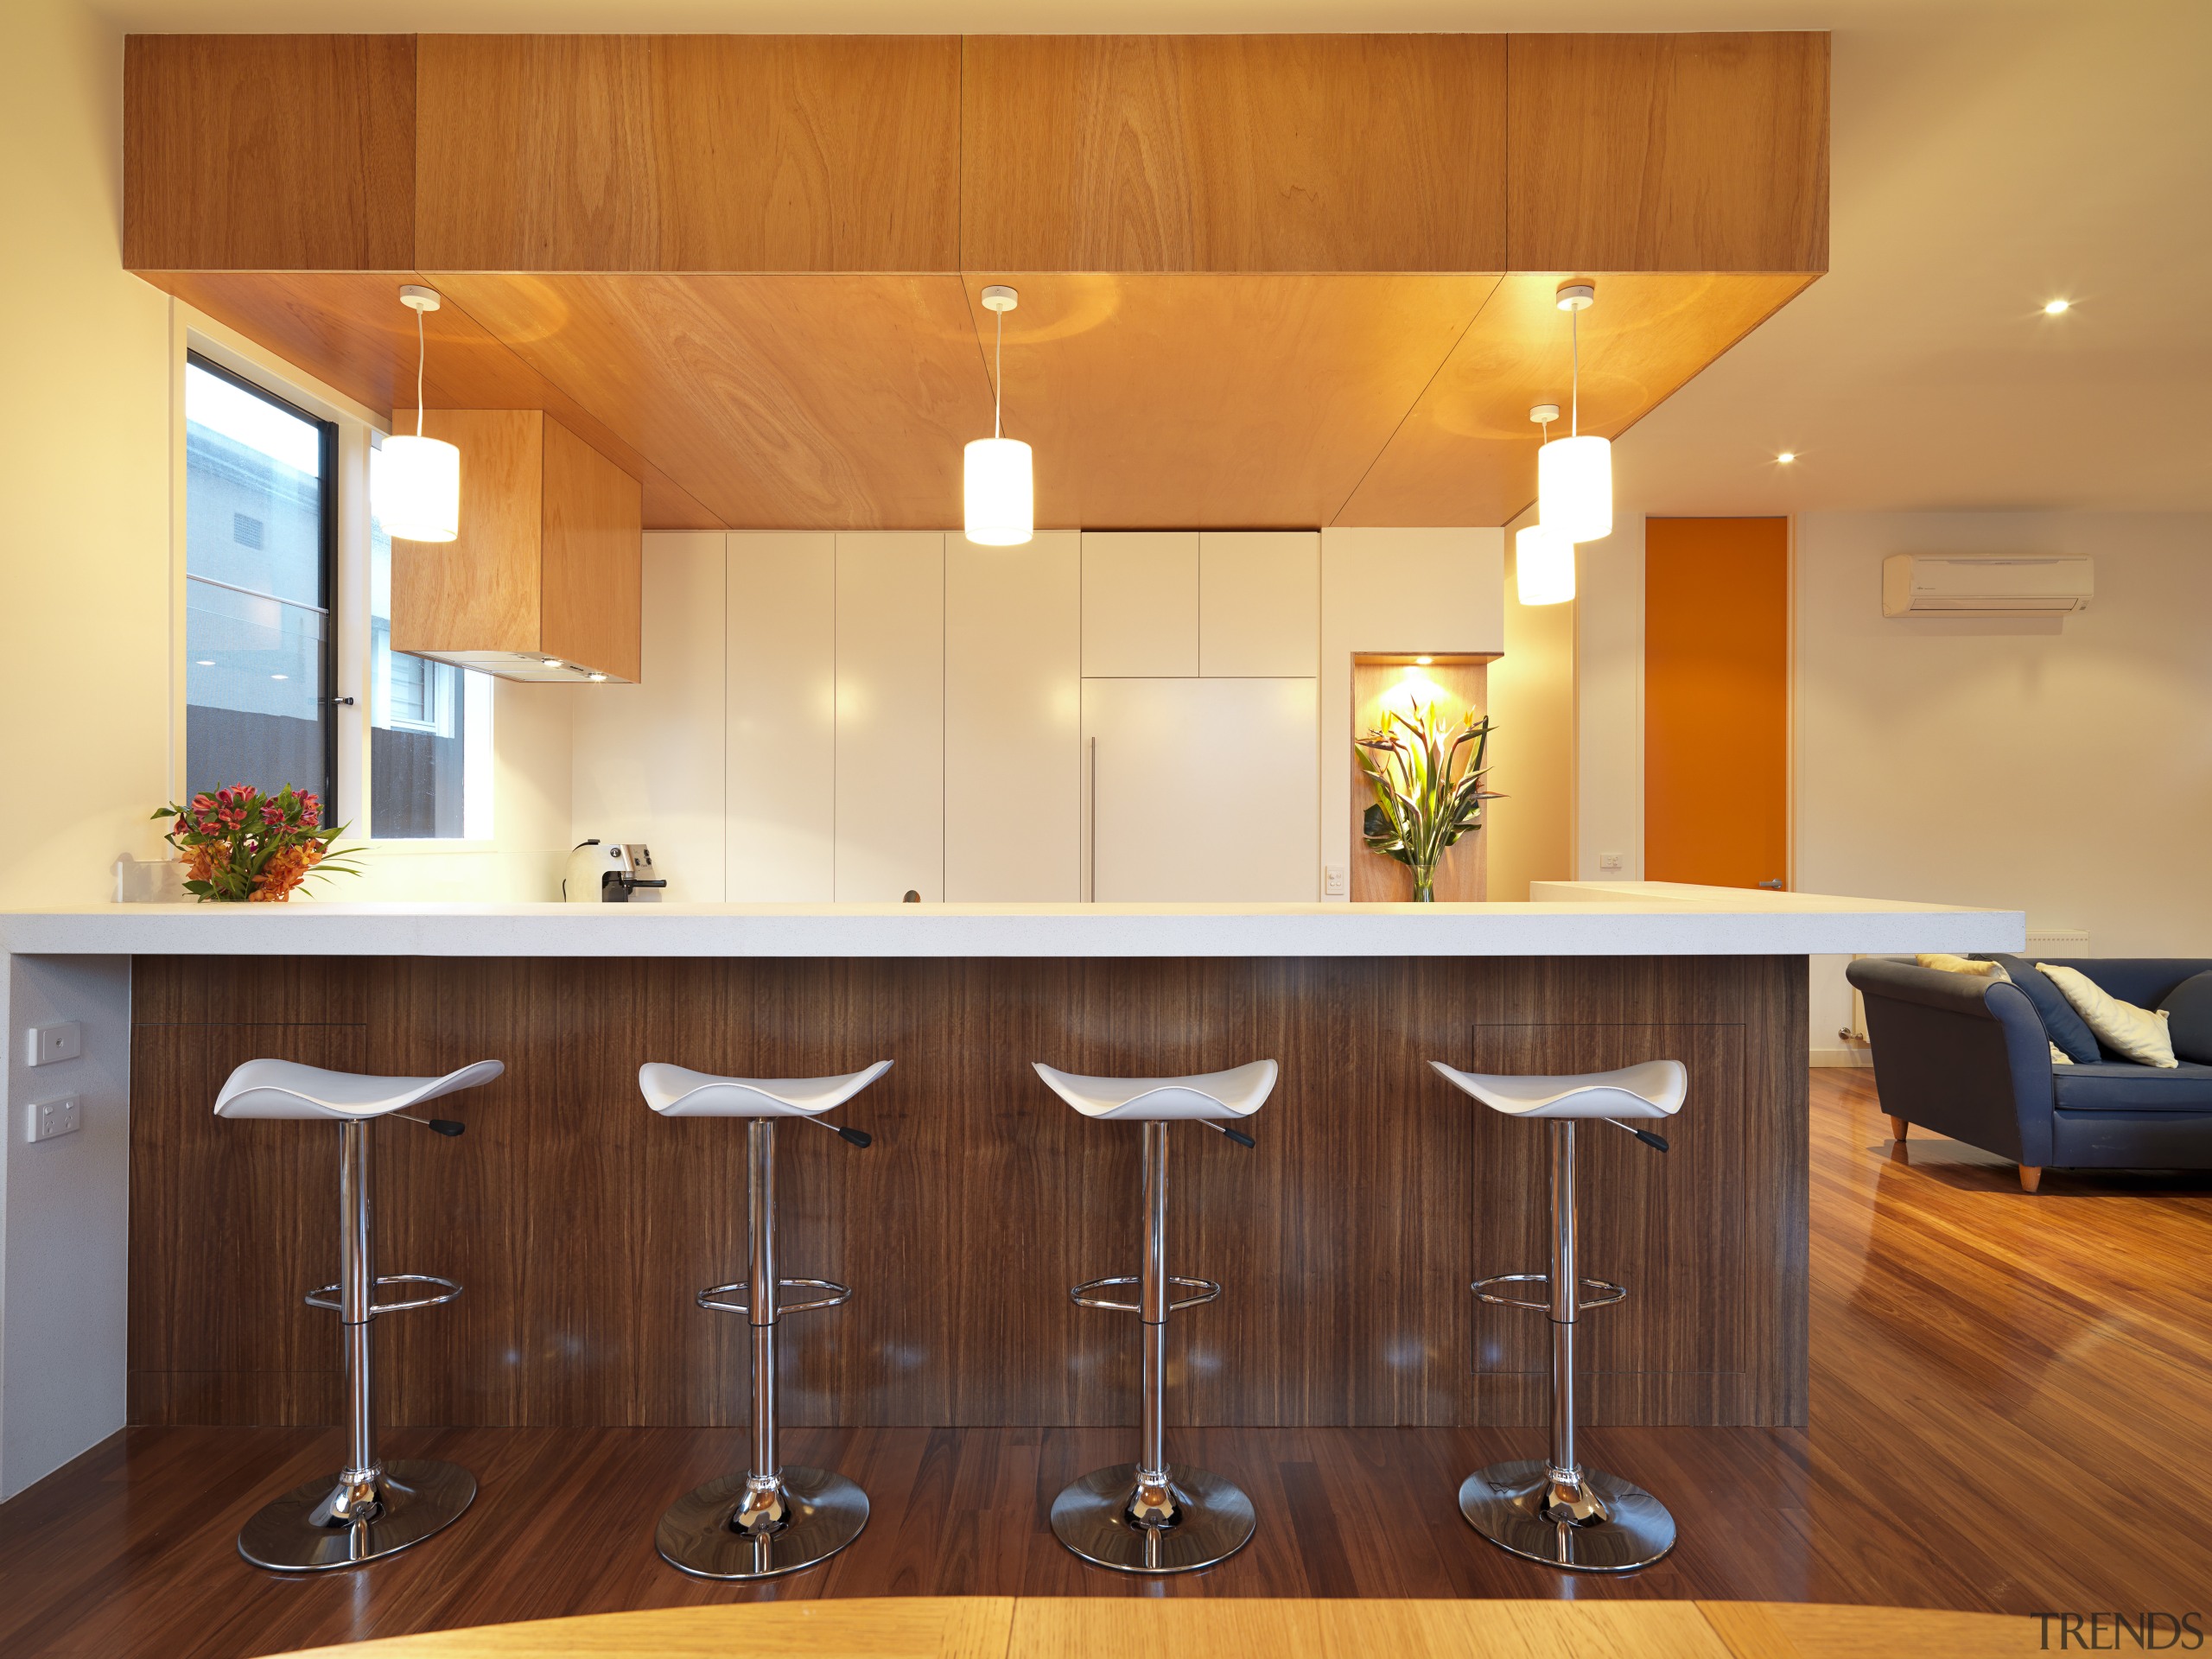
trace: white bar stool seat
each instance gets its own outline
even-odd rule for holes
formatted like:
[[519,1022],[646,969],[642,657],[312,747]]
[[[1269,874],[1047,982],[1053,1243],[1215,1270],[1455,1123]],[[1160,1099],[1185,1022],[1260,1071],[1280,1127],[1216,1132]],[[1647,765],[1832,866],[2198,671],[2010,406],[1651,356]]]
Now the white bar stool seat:
[[[774,1217],[774,1134],[777,1120],[799,1118],[864,1148],[872,1138],[861,1130],[829,1123],[823,1115],[852,1099],[891,1069],[887,1059],[854,1073],[815,1078],[756,1079],[707,1074],[666,1063],[647,1063],[638,1072],[640,1090],[652,1110],[663,1116],[747,1119],[749,1273],[747,1280],[710,1287],[694,1298],[702,1308],[747,1314],[752,1338],[750,1362],[752,1438],[748,1471],[709,1479],[671,1505],[656,1528],[656,1549],[671,1565],[692,1576],[719,1580],[754,1580],[791,1573],[820,1563],[851,1542],[868,1521],[869,1502],[859,1485],[836,1471],[779,1463],[777,1388],[779,1329],[782,1315],[838,1306],[851,1298],[850,1287],[825,1280],[779,1276]],[[807,1300],[785,1303],[780,1294],[786,1287],[821,1293]]]
[[[1548,1459],[1491,1464],[1465,1478],[1458,1493],[1462,1515],[1478,1532],[1510,1553],[1554,1567],[1592,1572],[1624,1573],[1649,1565],[1671,1550],[1677,1536],[1675,1521],[1660,1500],[1620,1477],[1580,1464],[1575,1449],[1574,1332],[1580,1313],[1625,1300],[1625,1287],[1579,1274],[1574,1166],[1576,1125],[1582,1121],[1604,1120],[1663,1154],[1669,1142],[1637,1124],[1671,1118],[1687,1098],[1688,1071],[1676,1060],[1657,1060],[1609,1072],[1560,1077],[1483,1075],[1430,1063],[1452,1084],[1505,1116],[1549,1121],[1551,1132],[1552,1261],[1548,1274],[1501,1274],[1477,1281],[1471,1287],[1485,1303],[1545,1312],[1554,1331]],[[1543,1286],[1548,1300],[1540,1302],[1505,1291],[1507,1285]]]
[[1278,1064],[1270,1058],[1222,1072],[1172,1078],[1111,1078],[1069,1074],[1033,1061],[1033,1069],[1052,1090],[1080,1114],[1092,1119],[1151,1122],[1240,1119],[1254,1115],[1271,1093],[1278,1077]]
[[[505,1068],[498,1060],[480,1061],[437,1077],[389,1077],[336,1071],[264,1058],[236,1067],[219,1093],[213,1113],[228,1120],[334,1121],[340,1126],[340,1280],[307,1294],[308,1305],[340,1313],[346,1351],[350,1464],[338,1474],[304,1484],[259,1510],[238,1533],[238,1549],[250,1563],[276,1571],[308,1572],[359,1565],[403,1550],[449,1525],[472,1503],[477,1484],[470,1472],[448,1461],[378,1459],[375,1448],[372,1322],[382,1315],[443,1305],[459,1298],[462,1287],[449,1279],[418,1274],[380,1274],[374,1273],[367,1133],[373,1121],[499,1078]],[[396,1285],[435,1287],[433,1293],[390,1303],[375,1301],[378,1287]],[[459,1135],[465,1127],[457,1122],[409,1118],[446,1136]]]
[[767,1080],[728,1077],[696,1071],[666,1063],[650,1063],[639,1068],[639,1084],[649,1106],[662,1116],[739,1117],[814,1116],[845,1103],[889,1070],[893,1063],[886,1059],[856,1073],[829,1077]]
[[[1062,1490],[1051,1510],[1053,1530],[1066,1548],[1093,1564],[1131,1573],[1161,1574],[1211,1567],[1241,1549],[1255,1531],[1255,1511],[1248,1494],[1220,1475],[1187,1465],[1170,1469],[1164,1450],[1164,1396],[1168,1315],[1219,1298],[1219,1283],[1172,1275],[1166,1272],[1166,1216],[1167,1135],[1172,1122],[1197,1120],[1247,1147],[1253,1137],[1230,1124],[1253,1116],[1278,1081],[1278,1064],[1270,1058],[1217,1073],[1168,1078],[1117,1078],[1075,1075],[1032,1062],[1044,1083],[1081,1115],[1095,1121],[1132,1121],[1143,1124],[1145,1236],[1142,1274],[1088,1281],[1069,1293],[1077,1306],[1140,1313],[1144,1338],[1142,1368],[1142,1444],[1138,1460],[1092,1471]],[[1107,1296],[1108,1287],[1137,1287],[1135,1301]]]

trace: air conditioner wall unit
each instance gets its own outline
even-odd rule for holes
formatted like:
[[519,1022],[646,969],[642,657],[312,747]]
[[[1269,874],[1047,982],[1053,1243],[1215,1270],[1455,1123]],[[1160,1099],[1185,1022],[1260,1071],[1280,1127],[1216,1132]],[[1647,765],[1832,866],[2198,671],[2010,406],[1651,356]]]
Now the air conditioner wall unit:
[[1883,613],[1885,617],[1943,616],[1993,617],[2061,615],[2086,610],[2094,594],[2094,561],[2083,556],[1925,556],[1901,554],[1887,556],[1883,563]]

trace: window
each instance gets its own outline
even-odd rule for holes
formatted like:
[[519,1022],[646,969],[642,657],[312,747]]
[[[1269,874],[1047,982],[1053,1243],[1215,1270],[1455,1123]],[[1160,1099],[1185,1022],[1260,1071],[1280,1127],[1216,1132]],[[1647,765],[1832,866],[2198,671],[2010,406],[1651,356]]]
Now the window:
[[[450,838],[489,839],[493,834],[492,728],[493,683],[488,676],[391,649],[391,540],[372,512],[371,519],[370,695],[370,830],[376,839]],[[378,462],[378,452],[371,451],[372,476]]]
[[336,663],[329,598],[334,588],[335,428],[194,354],[186,366],[187,796],[242,783],[271,792],[288,785],[320,794],[327,823],[334,822],[335,745],[331,699]]

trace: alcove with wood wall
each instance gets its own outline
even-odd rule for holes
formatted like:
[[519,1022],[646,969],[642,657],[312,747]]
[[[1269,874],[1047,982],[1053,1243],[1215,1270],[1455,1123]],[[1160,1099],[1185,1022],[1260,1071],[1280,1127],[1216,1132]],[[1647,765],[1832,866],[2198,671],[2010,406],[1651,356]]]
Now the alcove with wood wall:
[[[1488,669],[1496,654],[1362,653],[1354,657],[1352,687],[1355,735],[1363,737],[1382,724],[1388,706],[1408,707],[1408,690],[1418,688],[1417,701],[1440,704],[1446,721],[1455,726],[1470,709],[1479,715],[1488,715]],[[1351,755],[1344,762],[1352,769],[1351,897],[1353,902],[1410,902],[1414,895],[1411,868],[1366,847],[1363,817],[1373,798],[1372,789]],[[1433,895],[1439,902],[1478,902],[1487,899],[1486,826],[1471,832],[1445,853],[1437,871]]]

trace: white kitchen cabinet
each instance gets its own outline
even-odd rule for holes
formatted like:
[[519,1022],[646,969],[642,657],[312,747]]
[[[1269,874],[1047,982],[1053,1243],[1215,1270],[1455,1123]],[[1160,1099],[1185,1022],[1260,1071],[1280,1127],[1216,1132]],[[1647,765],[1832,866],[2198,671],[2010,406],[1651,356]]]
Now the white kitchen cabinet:
[[1166,532],[1084,532],[1082,536],[1082,672],[1084,677],[1191,677],[1199,673],[1199,536],[1194,531]]
[[954,901],[1076,901],[1081,897],[1080,547],[1077,531],[1044,531],[1021,547],[985,547],[955,533],[945,536],[944,897]]
[[1311,677],[1173,678],[1086,678],[1082,690],[1088,791],[1090,896],[1100,901],[1312,901],[1319,897],[1318,683]]
[[643,537],[640,650],[651,670],[636,682],[561,688],[574,699],[570,813],[575,838],[648,844],[670,902],[719,902],[724,899],[727,842],[726,536],[716,532],[649,532]]
[[[726,657],[704,667],[722,676],[726,691],[724,893],[732,902],[828,902],[835,897],[836,758],[835,703],[836,628],[835,537],[829,532],[734,532],[728,537]],[[679,668],[648,651],[643,683]]]
[[1198,672],[1202,677],[1312,677],[1319,672],[1320,590],[1320,538],[1318,531],[1205,531],[1199,537]]
[[910,889],[929,902],[944,895],[945,715],[945,534],[938,531],[836,532],[836,601],[835,896],[838,901],[899,900]]

